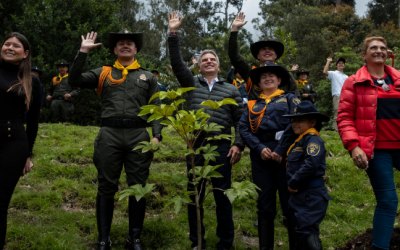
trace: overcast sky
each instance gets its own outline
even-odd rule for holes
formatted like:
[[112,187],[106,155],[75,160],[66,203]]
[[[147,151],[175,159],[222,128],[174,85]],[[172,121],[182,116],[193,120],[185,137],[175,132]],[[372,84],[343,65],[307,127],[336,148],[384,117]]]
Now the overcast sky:
[[[250,31],[253,35],[253,40],[256,41],[258,40],[260,34],[257,34],[257,31],[254,30],[253,25],[251,22],[251,20],[257,17],[259,17],[258,14],[260,11],[259,4],[260,0],[244,0],[242,11],[245,12],[246,18],[249,22],[246,24],[245,28]],[[356,13],[360,16],[364,16],[367,9],[367,3],[371,0],[355,0],[356,4],[355,9],[356,7]],[[219,1],[220,0],[210,0],[214,2]],[[235,11],[234,7],[233,9],[232,7],[231,12]]]

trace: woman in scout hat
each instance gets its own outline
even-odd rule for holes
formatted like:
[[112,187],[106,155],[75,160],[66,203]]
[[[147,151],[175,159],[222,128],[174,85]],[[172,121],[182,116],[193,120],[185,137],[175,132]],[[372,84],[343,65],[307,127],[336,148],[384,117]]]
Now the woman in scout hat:
[[299,79],[300,80],[296,80],[297,87],[300,93],[301,101],[303,101],[307,100],[312,102],[314,104],[317,96],[317,94],[314,87],[311,83],[307,81],[307,79],[309,75],[309,71],[304,70],[306,69],[301,69],[300,71],[296,72],[296,74]]
[[241,118],[239,125],[240,133],[246,144],[250,149],[250,155],[252,163],[252,171],[254,183],[260,188],[258,202],[257,200],[258,218],[259,243],[260,249],[272,249],[274,245],[274,221],[276,213],[276,193],[278,190],[283,214],[287,219],[287,225],[289,233],[289,243],[292,250],[295,246],[294,225],[289,215],[288,206],[288,201],[290,194],[287,188],[285,168],[281,162],[283,156],[285,155],[287,147],[282,142],[287,140],[287,135],[282,136],[285,130],[290,124],[290,119],[281,116],[294,113],[294,110],[300,101],[294,93],[287,93],[279,88],[289,83],[289,74],[286,69],[273,63],[267,62],[264,65],[251,71],[251,81],[263,90],[258,99],[248,101],[246,109]]
[[294,114],[283,115],[283,117],[293,119],[292,124],[293,130],[298,137],[287,152],[287,167],[286,172],[288,189],[291,193],[289,202],[291,217],[295,223],[295,227],[299,242],[298,249],[322,250],[322,246],[319,237],[319,225],[325,217],[328,203],[331,198],[328,194],[324,182],[323,176],[325,173],[326,165],[325,156],[326,152],[323,141],[318,134],[322,127],[322,122],[328,122],[330,117],[318,112],[317,108],[309,101],[302,101],[297,107]]

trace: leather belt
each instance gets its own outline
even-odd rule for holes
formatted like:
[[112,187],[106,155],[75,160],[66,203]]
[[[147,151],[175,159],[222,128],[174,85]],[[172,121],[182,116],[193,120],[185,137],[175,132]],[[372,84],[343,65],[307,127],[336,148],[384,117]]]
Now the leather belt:
[[145,128],[147,124],[147,122],[139,118],[137,119],[132,119],[112,118],[102,118],[100,121],[100,126],[102,127],[106,126],[107,127],[129,128]]

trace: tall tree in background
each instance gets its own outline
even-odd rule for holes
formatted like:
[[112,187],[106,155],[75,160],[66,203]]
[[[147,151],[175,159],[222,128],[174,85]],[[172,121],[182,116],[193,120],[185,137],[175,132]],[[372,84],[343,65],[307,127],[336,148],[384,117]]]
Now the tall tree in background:
[[400,0],[372,0],[367,4],[368,8],[367,12],[373,22],[377,25],[391,21],[396,24],[397,24],[399,29],[400,25],[399,17],[400,19],[399,13],[400,9]]

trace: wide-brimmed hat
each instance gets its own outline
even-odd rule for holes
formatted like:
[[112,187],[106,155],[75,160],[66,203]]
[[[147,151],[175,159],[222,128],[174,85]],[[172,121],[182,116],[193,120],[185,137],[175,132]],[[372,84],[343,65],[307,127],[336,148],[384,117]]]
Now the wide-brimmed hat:
[[341,57],[336,61],[336,66],[341,60],[345,65],[346,61],[344,58]]
[[260,78],[261,74],[264,73],[270,72],[276,74],[280,79],[281,77],[281,83],[279,87],[280,88],[285,85],[289,84],[290,78],[289,72],[283,67],[267,61],[260,67],[254,69],[250,71],[250,76],[252,83],[257,85],[258,86],[259,86]]
[[108,43],[109,41],[110,50],[113,55],[114,51],[114,47],[115,48],[118,41],[124,39],[128,39],[133,41],[134,42],[137,49],[137,52],[138,54],[141,49],[143,44],[143,33],[134,33],[125,28],[125,29],[122,30],[118,32],[110,32],[109,34],[109,38]]
[[33,66],[31,69],[31,71],[35,71],[38,72],[38,73],[40,77],[43,73],[44,72],[37,67],[38,66]]
[[159,71],[157,70],[152,70],[151,73],[155,73],[159,74]]
[[59,66],[65,66],[69,67],[69,64],[66,60],[62,59],[61,59],[59,63],[56,63],[57,68]]
[[305,70],[306,69],[302,69],[298,71],[297,70],[296,75],[299,76],[301,74],[306,74],[308,76],[309,75],[309,71]]
[[283,43],[280,42],[275,40],[265,40],[263,41],[259,41],[255,43],[251,44],[250,49],[252,54],[254,58],[258,60],[257,56],[258,56],[260,49],[264,47],[270,47],[274,49],[278,59],[283,55],[284,51],[284,47]]
[[290,118],[303,117],[312,119],[316,119],[319,122],[327,122],[331,119],[329,117],[319,112],[318,111],[318,110],[312,102],[308,101],[301,101],[303,102],[299,103],[295,109],[295,113],[293,114],[289,114],[281,116],[283,117]]

